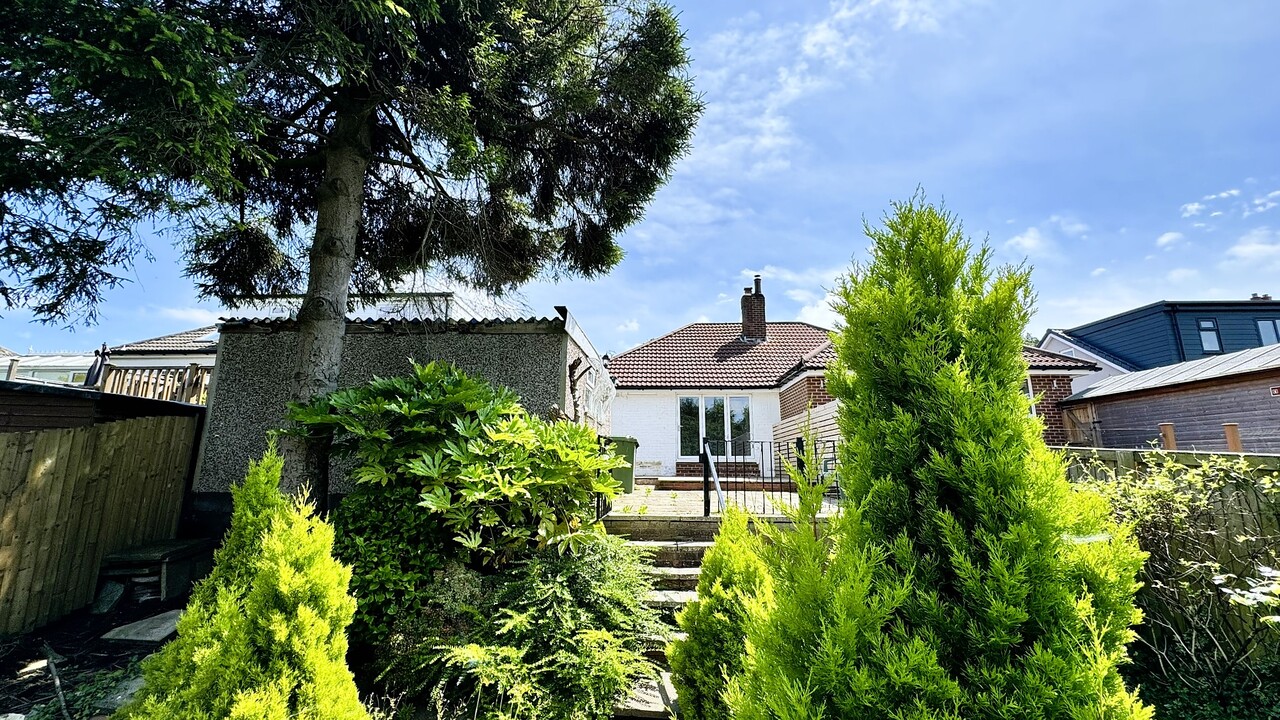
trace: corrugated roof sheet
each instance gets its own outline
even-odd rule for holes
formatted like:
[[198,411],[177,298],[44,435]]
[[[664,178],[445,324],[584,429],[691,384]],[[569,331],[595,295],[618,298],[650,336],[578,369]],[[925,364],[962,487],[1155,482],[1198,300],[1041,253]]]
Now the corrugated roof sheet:
[[1273,369],[1280,369],[1280,344],[1261,347],[1136,372],[1113,376],[1067,398],[1062,402],[1069,402],[1148,390]]
[[0,357],[4,357],[17,356],[18,353],[7,348],[3,346],[0,346]]
[[206,326],[190,330],[126,344],[111,348],[112,354],[157,354],[212,354],[217,352],[218,326]]
[[613,357],[607,365],[619,388],[641,389],[726,388],[769,388],[778,386],[788,375],[808,361],[821,361],[821,346],[829,343],[827,330],[801,322],[768,322],[765,342],[747,342],[742,339],[741,323],[694,323]]
[[[526,318],[439,319],[435,318],[404,318],[346,317],[347,324],[365,325],[379,325],[394,326],[398,325],[431,326],[446,330],[452,328],[464,329],[476,327],[529,324],[543,324],[564,325],[564,319],[559,317],[553,318],[531,316]],[[223,327],[234,326],[257,326],[281,329],[297,326],[297,319],[289,317],[233,317],[223,319]]]

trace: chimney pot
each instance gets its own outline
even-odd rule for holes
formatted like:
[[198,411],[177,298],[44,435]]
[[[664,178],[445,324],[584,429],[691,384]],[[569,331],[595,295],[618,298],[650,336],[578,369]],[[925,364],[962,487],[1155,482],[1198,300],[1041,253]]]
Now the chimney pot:
[[756,274],[754,277],[754,294],[761,294],[761,284],[762,280],[760,275]]

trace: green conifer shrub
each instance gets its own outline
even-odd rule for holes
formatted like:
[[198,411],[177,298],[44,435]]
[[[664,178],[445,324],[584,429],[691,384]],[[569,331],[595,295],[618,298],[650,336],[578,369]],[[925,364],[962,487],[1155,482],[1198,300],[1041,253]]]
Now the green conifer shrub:
[[351,572],[332,557],[333,530],[302,501],[287,501],[278,490],[281,458],[271,448],[262,462],[252,465],[246,481],[232,490],[235,507],[231,529],[216,558],[215,572],[198,587],[178,625],[178,637],[143,664],[145,687],[115,717],[132,720],[230,720],[365,720],[369,717],[359,700],[354,680],[346,665],[346,631],[355,610],[355,600],[346,592]]
[[667,648],[667,658],[678,694],[682,716],[694,720],[726,720],[729,716],[723,697],[728,678],[741,673],[745,643],[746,603],[755,596],[766,602],[772,593],[769,571],[761,556],[760,539],[752,532],[750,513],[736,506],[728,506],[724,512],[714,543],[703,558],[697,590],[697,598],[677,614],[676,620],[687,639],[673,641]]
[[657,614],[642,601],[652,587],[646,571],[647,554],[617,537],[592,532],[581,544],[564,553],[545,548],[489,577],[456,565],[436,575],[425,611],[397,623],[392,643],[385,647],[391,666],[383,677],[389,692],[403,696],[436,719],[547,720],[606,720],[637,678],[653,674],[653,666],[642,656],[646,639],[663,632]]
[[836,338],[838,364],[827,373],[832,394],[842,401],[839,478],[848,501],[844,512],[820,524],[815,504],[802,502],[794,529],[771,532],[764,545],[773,580],[773,601],[748,603],[747,648],[742,675],[732,679],[726,696],[735,719],[857,717],[910,718],[1146,718],[1150,713],[1125,686],[1117,670],[1140,615],[1132,603],[1142,556],[1126,529],[1111,521],[1105,501],[1069,487],[1061,459],[1047,451],[1023,390],[1027,368],[1019,353],[1032,302],[1027,269],[992,269],[989,249],[973,250],[954,218],[918,197],[895,205],[883,228],[867,227],[873,257],[843,279],[836,295],[843,326]]

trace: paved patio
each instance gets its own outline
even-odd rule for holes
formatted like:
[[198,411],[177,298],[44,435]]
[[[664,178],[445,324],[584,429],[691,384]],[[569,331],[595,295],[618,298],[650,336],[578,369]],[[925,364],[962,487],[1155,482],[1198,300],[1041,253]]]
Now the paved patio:
[[[703,516],[704,500],[702,490],[660,490],[651,485],[636,485],[634,492],[620,496],[613,501],[611,515],[667,517],[699,517]],[[750,490],[734,490],[725,492],[726,503],[743,507],[756,515],[767,516],[781,515],[781,507],[794,505],[798,500],[797,494],[793,492]],[[824,501],[824,508],[820,515],[830,515],[838,508],[837,499],[826,497]],[[713,490],[711,501],[712,516],[719,516],[717,497]]]

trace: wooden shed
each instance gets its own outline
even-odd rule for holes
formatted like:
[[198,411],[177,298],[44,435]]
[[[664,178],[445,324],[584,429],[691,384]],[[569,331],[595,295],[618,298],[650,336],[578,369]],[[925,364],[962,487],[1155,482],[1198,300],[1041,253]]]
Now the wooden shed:
[[[1070,444],[1117,448],[1147,447],[1162,440],[1161,424],[1169,425],[1178,450],[1280,452],[1280,344],[1252,349],[1110,377],[1061,401]],[[1230,448],[1227,439],[1229,424],[1238,429],[1241,448]]]

